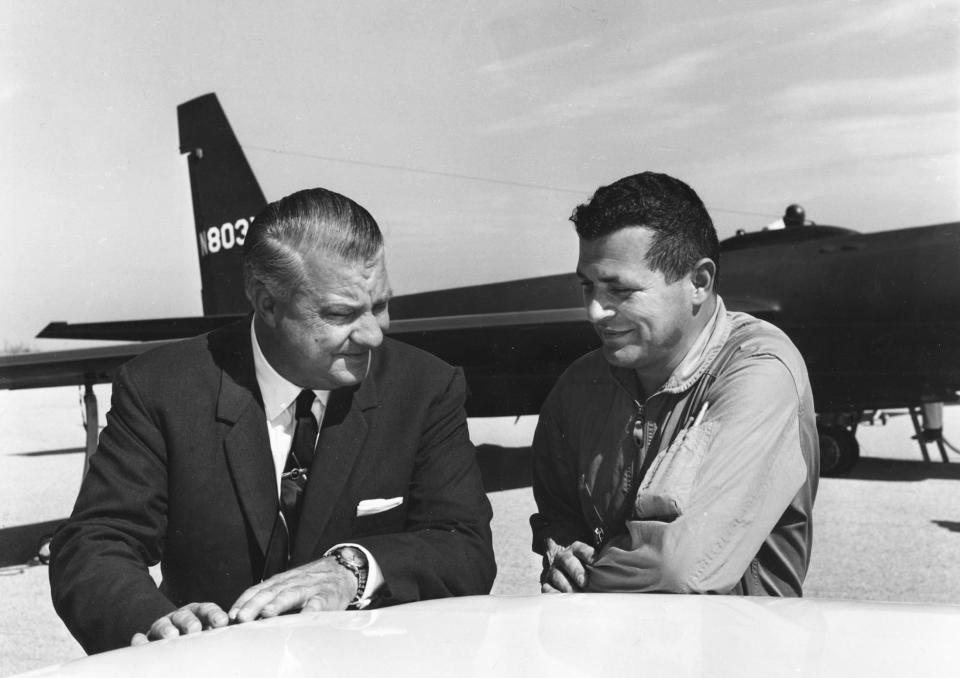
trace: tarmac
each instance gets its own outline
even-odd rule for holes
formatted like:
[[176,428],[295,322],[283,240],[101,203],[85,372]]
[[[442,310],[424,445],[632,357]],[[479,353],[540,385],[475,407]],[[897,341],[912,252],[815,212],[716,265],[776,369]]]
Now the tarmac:
[[[955,604],[960,605],[960,455],[949,453],[950,464],[941,462],[934,446],[929,447],[934,462],[923,462],[908,416],[893,416],[884,426],[860,426],[861,460],[846,477],[821,479],[814,515],[815,543],[804,595],[821,598]],[[0,618],[0,678],[84,656],[56,615],[50,602],[46,565],[27,563],[35,554],[38,539],[69,514],[82,476],[84,434],[79,389],[63,388],[0,392],[0,596],[5,612]],[[531,492],[528,488],[490,494],[494,510],[493,534],[499,570],[492,593],[502,595],[538,593],[539,558],[530,551],[529,515],[535,510]],[[473,442],[518,447],[530,444],[537,417],[470,420]],[[960,445],[960,407],[947,407],[944,416],[945,436]],[[102,424],[109,400],[110,386],[97,386]]]

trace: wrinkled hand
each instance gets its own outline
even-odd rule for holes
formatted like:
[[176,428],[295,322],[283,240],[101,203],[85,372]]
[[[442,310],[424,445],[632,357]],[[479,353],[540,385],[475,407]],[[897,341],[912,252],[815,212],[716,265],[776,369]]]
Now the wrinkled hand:
[[232,606],[228,614],[230,621],[245,622],[260,618],[273,617],[292,610],[318,611],[345,610],[356,594],[358,583],[356,576],[346,568],[339,564],[334,557],[327,557],[281,573],[247,589]]
[[199,632],[203,630],[227,626],[229,622],[228,616],[217,604],[210,602],[204,603],[190,603],[162,617],[153,623],[146,634],[136,633],[131,640],[131,645],[141,645],[156,640],[175,637]]
[[545,593],[582,591],[586,584],[587,576],[584,565],[590,563],[594,556],[594,547],[579,541],[575,541],[567,547],[561,547],[553,539],[547,538],[546,554],[548,566],[545,570],[541,579],[541,591]]

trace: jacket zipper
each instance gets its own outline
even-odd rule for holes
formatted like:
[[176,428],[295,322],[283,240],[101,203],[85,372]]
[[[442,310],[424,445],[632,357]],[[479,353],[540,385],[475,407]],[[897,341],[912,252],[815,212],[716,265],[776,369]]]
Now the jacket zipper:
[[592,494],[584,476],[581,476],[581,481],[586,494],[598,524],[592,529],[593,545],[595,550],[599,550],[605,541],[606,531],[606,527],[605,522],[599,512],[593,499]]
[[[631,436],[634,441],[636,448],[631,465],[631,482],[626,498],[630,501],[625,501],[621,519],[625,521],[630,512],[635,499],[631,499],[639,489],[640,456],[646,447],[648,435],[646,422],[644,418],[645,404],[634,398],[632,393],[618,379],[614,379],[615,383],[628,394],[636,407],[636,412]],[[593,499],[592,494],[584,476],[580,477],[598,525],[593,528],[592,533],[595,551],[605,543],[607,531],[605,522],[599,512]],[[640,435],[639,440],[636,434],[639,430]]]
[[631,465],[631,481],[624,505],[624,521],[630,515],[640,483],[641,456],[646,452],[648,433],[645,417],[645,403],[634,400],[637,409],[632,434],[636,448]]

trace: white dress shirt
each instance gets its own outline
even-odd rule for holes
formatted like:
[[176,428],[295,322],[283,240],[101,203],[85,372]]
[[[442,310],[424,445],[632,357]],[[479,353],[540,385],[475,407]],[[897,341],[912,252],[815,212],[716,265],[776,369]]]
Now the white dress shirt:
[[[267,427],[274,465],[277,491],[279,497],[281,477],[292,442],[295,429],[295,415],[296,399],[303,389],[280,375],[270,364],[262,352],[256,335],[255,322],[251,321],[251,341],[253,349],[255,373],[263,401]],[[324,556],[343,546],[353,546],[365,554],[368,564],[368,576],[365,588],[357,607],[362,608],[368,605],[373,594],[384,583],[381,570],[370,552],[358,544],[344,543],[336,545],[327,551]],[[313,390],[317,397],[312,406],[312,412],[318,423],[318,431],[322,424],[330,392],[326,390]]]

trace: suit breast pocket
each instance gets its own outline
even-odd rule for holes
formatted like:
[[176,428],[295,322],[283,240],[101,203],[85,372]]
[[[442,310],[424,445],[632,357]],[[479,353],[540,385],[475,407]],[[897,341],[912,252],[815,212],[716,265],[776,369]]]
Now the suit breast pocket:
[[358,537],[379,534],[387,534],[403,532],[406,516],[405,504],[381,512],[354,517],[353,530],[353,536]]

